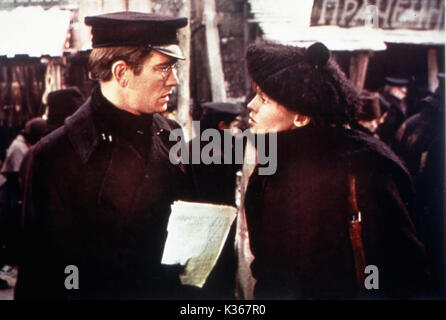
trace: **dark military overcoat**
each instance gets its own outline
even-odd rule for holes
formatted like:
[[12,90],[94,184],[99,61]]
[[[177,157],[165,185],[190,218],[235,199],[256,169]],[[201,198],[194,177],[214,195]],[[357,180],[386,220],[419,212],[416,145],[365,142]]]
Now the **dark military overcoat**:
[[[149,132],[151,136],[146,162],[133,146],[121,136],[114,134],[94,116],[93,99],[89,98],[77,112],[65,121],[65,125],[44,138],[33,148],[27,164],[24,209],[24,242],[15,295],[17,299],[54,299],[175,298],[179,293],[178,273],[160,264],[167,232],[167,225],[172,201],[179,199],[188,199],[192,189],[187,166],[172,164],[169,159],[169,149],[175,142],[169,142],[169,133],[180,126],[173,121],[168,120],[157,114],[153,115]],[[75,266],[78,271],[79,289],[66,289],[73,286],[73,270],[66,266]]]

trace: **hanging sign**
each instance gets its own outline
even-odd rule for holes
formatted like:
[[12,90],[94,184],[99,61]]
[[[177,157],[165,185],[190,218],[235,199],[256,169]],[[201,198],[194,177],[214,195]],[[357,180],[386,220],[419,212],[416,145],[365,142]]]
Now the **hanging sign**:
[[325,26],[332,25],[347,28],[366,26],[372,26],[376,28],[392,30],[393,29],[426,30],[431,30],[440,31],[444,30],[444,11],[445,7],[444,0],[314,0],[311,17],[311,26]]
[[23,6],[41,6],[45,8],[49,8],[55,6],[59,6],[61,7],[69,5],[77,5],[78,1],[76,0],[0,0],[0,9],[12,9]]

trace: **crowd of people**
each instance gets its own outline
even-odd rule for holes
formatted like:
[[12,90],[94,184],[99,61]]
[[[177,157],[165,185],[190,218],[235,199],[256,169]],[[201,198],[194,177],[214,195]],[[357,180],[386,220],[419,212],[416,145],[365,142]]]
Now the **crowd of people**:
[[431,92],[417,82],[415,77],[407,79],[389,77],[384,80],[386,84],[379,93],[363,95],[363,105],[359,123],[366,128],[368,133],[385,143],[401,160],[408,171],[412,180],[414,190],[415,200],[412,219],[416,226],[418,233],[426,248],[430,267],[430,287],[435,296],[445,296],[445,262],[444,258],[445,242],[445,204],[444,183],[445,171],[445,133],[444,92],[445,88],[444,73],[438,73],[438,86],[435,92]]
[[[19,265],[15,299],[262,299],[445,298],[444,192],[444,74],[439,75],[440,84],[435,93],[420,89],[412,79],[386,78],[386,85],[381,92],[359,92],[346,77],[325,45],[317,42],[306,49],[264,42],[249,45],[246,56],[247,69],[252,80],[253,94],[244,113],[237,105],[224,103],[204,103],[198,116],[203,130],[211,128],[223,131],[233,126],[248,127],[256,137],[276,135],[277,143],[269,152],[276,152],[277,171],[270,175],[261,175],[262,163],[225,164],[171,163],[168,152],[176,142],[169,140],[170,132],[181,127],[174,121],[160,115],[166,111],[172,89],[179,84],[174,65],[183,58],[175,32],[187,24],[187,19],[132,12],[119,12],[85,18],[85,23],[92,27],[93,48],[89,61],[90,76],[99,82],[86,100],[76,87],[51,92],[48,97],[48,120],[32,119],[7,150],[0,178],[0,237],[2,244],[0,263]],[[171,203],[179,199],[237,206],[237,217],[216,266],[202,289],[181,285],[182,265],[161,265]],[[65,267],[78,267],[81,284],[78,288],[67,289]],[[380,272],[367,278],[370,265]],[[224,149],[217,155],[224,158]]]
[[[42,117],[36,117],[26,122],[24,127],[7,149],[1,163],[1,168],[0,195],[0,267],[7,265],[17,265],[20,239],[21,235],[21,224],[24,186],[24,179],[29,149],[43,137],[62,125],[66,117],[72,114],[82,103],[84,99],[78,88],[74,87],[69,87],[64,89],[54,91],[49,94],[47,102],[48,110],[46,120]],[[6,281],[0,285],[4,288],[8,288]]]

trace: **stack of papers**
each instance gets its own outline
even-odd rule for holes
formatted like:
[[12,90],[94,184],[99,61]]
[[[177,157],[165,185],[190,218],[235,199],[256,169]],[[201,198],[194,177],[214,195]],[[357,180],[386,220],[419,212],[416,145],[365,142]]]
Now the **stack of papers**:
[[182,284],[196,286],[201,288],[205,284],[206,280],[216,263],[224,245],[231,226],[236,216],[236,207],[210,204],[180,201],[176,201],[172,206],[171,214],[168,225],[168,236],[166,241],[161,263],[166,265],[177,264],[185,265],[185,271],[180,277]]

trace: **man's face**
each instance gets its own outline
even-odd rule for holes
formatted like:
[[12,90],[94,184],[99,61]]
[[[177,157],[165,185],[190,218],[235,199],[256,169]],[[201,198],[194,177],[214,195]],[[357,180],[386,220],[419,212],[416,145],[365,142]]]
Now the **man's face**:
[[391,86],[389,90],[390,94],[394,96],[400,100],[402,100],[406,97],[407,93],[407,87],[405,86]]
[[128,79],[128,84],[126,91],[128,107],[138,114],[146,114],[162,112],[166,111],[169,98],[172,88],[178,85],[178,80],[174,66],[177,60],[154,51],[143,61],[143,67],[141,73],[136,75],[131,70]]

